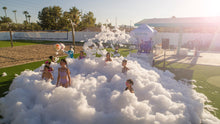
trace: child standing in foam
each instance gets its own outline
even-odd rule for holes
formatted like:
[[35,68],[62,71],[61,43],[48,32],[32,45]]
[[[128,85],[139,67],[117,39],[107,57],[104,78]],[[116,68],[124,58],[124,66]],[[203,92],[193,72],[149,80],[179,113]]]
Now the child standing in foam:
[[126,67],[127,63],[127,60],[123,60],[122,63],[123,68],[122,69],[122,73],[127,74],[127,71],[130,69]]
[[105,62],[111,61],[110,62],[112,61],[109,51],[106,55],[106,57]]
[[70,86],[71,84],[70,72],[69,69],[65,66],[67,66],[67,63],[65,59],[61,59],[60,63],[61,67],[59,68],[58,69],[58,75],[57,82],[56,86],[62,86],[66,88]]
[[132,80],[130,79],[129,78],[126,82],[126,86],[125,91],[128,90],[132,93],[134,93],[134,89],[132,87],[133,83],[134,84]]
[[54,80],[52,79],[54,79],[53,76],[49,70],[51,68],[49,66],[45,65],[44,70],[42,74],[42,79],[46,80],[47,81],[50,79]]
[[80,54],[78,58],[80,60],[85,58],[84,52],[82,51],[80,51]]

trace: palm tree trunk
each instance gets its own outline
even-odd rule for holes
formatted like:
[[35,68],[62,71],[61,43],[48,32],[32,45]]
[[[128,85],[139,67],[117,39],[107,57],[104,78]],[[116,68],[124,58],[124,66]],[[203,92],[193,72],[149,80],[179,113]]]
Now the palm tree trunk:
[[27,16],[28,15],[25,15],[26,19],[27,24],[28,23]]
[[5,17],[7,17],[6,9],[5,11],[4,9],[5,13]]
[[17,19],[16,14],[15,12],[15,21],[17,24]]

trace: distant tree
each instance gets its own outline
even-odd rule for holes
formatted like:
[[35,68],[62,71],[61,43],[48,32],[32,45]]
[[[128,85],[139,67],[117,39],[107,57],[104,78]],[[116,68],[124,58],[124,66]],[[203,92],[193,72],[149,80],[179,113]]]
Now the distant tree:
[[100,28],[102,25],[102,23],[100,21],[97,25],[96,23],[95,26]]
[[35,23],[31,23],[31,29],[34,30],[42,30],[41,26],[39,24]]
[[47,7],[43,8],[40,12],[39,10],[38,17],[39,21],[38,23],[43,29],[43,30],[47,29],[52,30],[56,30],[60,28],[59,23],[60,25],[60,21],[64,21],[64,19],[62,19],[62,9],[58,6],[52,6],[54,7],[49,6],[51,7]]
[[88,13],[84,14],[81,18],[80,26],[81,30],[83,30],[89,27],[94,27],[95,26],[96,18],[94,16],[93,12],[89,11]]
[[5,13],[5,17],[7,17],[7,11],[6,13],[7,7],[4,6],[4,7],[1,8],[3,9]]
[[25,19],[23,22],[24,26],[28,24],[28,23]]
[[12,21],[9,17],[3,16],[5,17],[0,17],[1,21],[0,19],[0,24],[3,23],[11,23]]
[[29,13],[28,11],[24,11],[23,14],[25,15],[26,21],[27,22],[28,22],[27,17]]
[[30,24],[31,15],[27,15],[29,22]]
[[9,30],[8,25],[7,23],[1,23],[0,26],[1,31],[8,31]]
[[15,10],[11,11],[14,13],[15,19],[16,24],[17,23],[17,19],[16,14],[17,11]]

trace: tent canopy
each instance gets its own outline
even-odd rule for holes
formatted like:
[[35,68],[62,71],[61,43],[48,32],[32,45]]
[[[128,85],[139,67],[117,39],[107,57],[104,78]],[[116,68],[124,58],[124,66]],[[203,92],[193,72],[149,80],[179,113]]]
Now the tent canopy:
[[138,28],[137,28],[131,31],[130,34],[134,43],[140,43],[142,41],[147,42],[145,41],[150,41],[155,33],[157,32],[149,26],[145,24],[140,25]]

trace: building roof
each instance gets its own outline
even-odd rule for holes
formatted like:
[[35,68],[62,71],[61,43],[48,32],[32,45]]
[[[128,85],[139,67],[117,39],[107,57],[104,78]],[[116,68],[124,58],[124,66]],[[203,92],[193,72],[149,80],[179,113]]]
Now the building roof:
[[159,18],[145,19],[141,21],[136,23],[135,26],[139,26],[140,25],[145,24],[155,27],[184,27],[201,26],[205,26],[203,25],[210,26],[220,26],[220,16],[218,17],[196,17],[180,18],[173,17],[171,18]]

